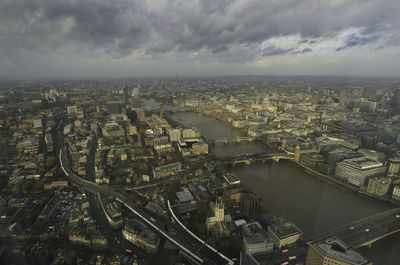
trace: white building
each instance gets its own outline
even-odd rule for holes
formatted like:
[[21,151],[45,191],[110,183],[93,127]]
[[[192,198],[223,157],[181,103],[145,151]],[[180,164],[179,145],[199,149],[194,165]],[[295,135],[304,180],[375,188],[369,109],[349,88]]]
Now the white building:
[[198,129],[194,128],[189,128],[191,129],[184,129],[182,132],[182,138],[197,138],[201,137],[201,133]]
[[242,226],[243,232],[243,239],[245,248],[248,253],[252,255],[265,254],[269,253],[273,251],[273,241],[268,235],[266,231],[262,229],[261,225],[257,221],[252,223],[246,224]]
[[386,167],[384,166],[382,162],[372,160],[365,157],[358,157],[356,158],[347,159],[341,162],[337,163],[335,171],[335,176],[346,180],[350,183],[359,187],[365,185],[367,178],[379,175],[384,175],[386,171]]
[[181,138],[181,131],[178,127],[177,129],[172,129],[168,131],[169,136],[169,140],[172,142],[178,142]]

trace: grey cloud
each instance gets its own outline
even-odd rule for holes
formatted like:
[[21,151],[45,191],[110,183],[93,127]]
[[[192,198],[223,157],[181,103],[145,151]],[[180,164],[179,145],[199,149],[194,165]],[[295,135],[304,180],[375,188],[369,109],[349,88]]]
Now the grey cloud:
[[[0,3],[0,58],[13,58],[23,51],[34,54],[51,54],[70,49],[82,56],[97,57],[105,53],[117,58],[128,56],[134,51],[140,50],[152,58],[159,58],[165,54],[172,53],[177,56],[207,51],[210,56],[193,56],[201,61],[213,61],[227,63],[246,63],[261,57],[295,53],[312,53],[313,44],[337,37],[341,31],[351,28],[362,28],[361,34],[350,36],[337,51],[376,42],[385,35],[383,47],[387,45],[399,46],[400,22],[398,16],[400,12],[400,5],[393,0],[363,0],[341,1],[341,4],[334,5],[335,1],[305,0],[298,1],[286,0],[223,0],[219,1],[211,0],[188,1],[184,0],[167,0],[164,6],[162,1],[150,0],[3,0]],[[260,51],[260,44],[275,37],[295,35],[301,36],[297,47],[291,47],[275,45]],[[240,46],[240,53],[234,55]]]
[[262,57],[273,56],[287,54],[294,50],[294,48],[291,48],[285,49],[274,46],[271,46],[264,48],[261,53],[261,55]]
[[369,36],[358,36],[354,34],[352,34],[347,40],[346,38],[345,44],[342,46],[336,49],[336,51],[339,51],[356,46],[360,46],[365,45],[369,43],[373,42],[380,38],[381,37],[377,35]]
[[291,54],[303,54],[312,52],[312,49],[310,48],[303,48],[305,49],[293,51]]
[[[341,7],[331,7],[329,2],[312,0],[298,1],[283,0],[263,1],[214,1],[208,0],[196,2],[188,1],[169,1],[164,10],[156,11],[143,1],[73,0],[60,1],[48,0],[6,0],[0,4],[0,28],[10,28],[6,33],[7,43],[2,43],[3,48],[18,47],[33,49],[37,46],[53,49],[72,43],[95,49],[103,48],[111,53],[126,55],[135,49],[148,48],[150,52],[162,53],[176,49],[184,51],[192,51],[204,48],[217,52],[221,49],[227,49],[231,46],[258,43],[278,35],[299,34],[305,38],[303,42],[310,41],[306,37],[322,37],[326,32],[335,33],[348,27],[356,26],[365,28],[364,34],[370,34],[382,29],[381,25],[399,23],[383,12],[388,12],[387,8],[363,4],[361,0],[345,2]],[[357,45],[369,40],[361,38],[349,40],[345,48]],[[73,23],[69,31],[62,31],[67,20]],[[8,27],[7,23],[14,23],[16,28]],[[353,12],[360,9],[364,11]]]

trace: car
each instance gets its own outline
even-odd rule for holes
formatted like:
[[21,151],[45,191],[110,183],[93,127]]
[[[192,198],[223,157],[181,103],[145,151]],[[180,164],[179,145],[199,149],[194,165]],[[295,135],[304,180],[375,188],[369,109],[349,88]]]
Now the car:
[[366,227],[365,232],[369,232],[370,230],[371,229],[367,228]]
[[400,214],[396,214],[395,216],[396,218],[400,218]]

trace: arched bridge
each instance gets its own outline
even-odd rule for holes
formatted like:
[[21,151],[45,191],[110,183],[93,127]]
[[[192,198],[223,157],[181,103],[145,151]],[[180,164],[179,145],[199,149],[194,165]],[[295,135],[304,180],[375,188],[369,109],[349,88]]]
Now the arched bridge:
[[311,237],[309,239],[313,241],[327,238],[333,236],[337,237],[345,243],[353,248],[359,248],[365,246],[371,246],[375,242],[385,237],[400,231],[400,208],[395,208],[354,222]]
[[237,136],[239,137],[234,137],[220,138],[213,140],[208,141],[212,144],[221,143],[228,144],[226,143],[234,142],[239,143],[243,141],[252,142],[257,139],[256,137],[246,136],[240,137],[242,136]]
[[272,152],[257,153],[253,153],[243,154],[235,156],[227,157],[220,158],[219,161],[224,164],[230,164],[234,166],[240,164],[244,164],[249,165],[255,162],[260,162],[264,163],[269,160],[273,160],[277,162],[278,162],[282,159],[289,160],[293,160],[294,158],[295,157],[282,151],[270,151]]

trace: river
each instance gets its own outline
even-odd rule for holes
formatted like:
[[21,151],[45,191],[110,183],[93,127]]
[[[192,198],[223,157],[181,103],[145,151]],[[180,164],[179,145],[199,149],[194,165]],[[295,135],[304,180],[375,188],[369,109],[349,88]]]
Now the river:
[[[253,165],[236,168],[232,170],[239,178],[244,185],[257,193],[263,200],[266,209],[275,213],[283,215],[296,224],[307,236],[343,225],[351,222],[393,208],[389,205],[375,200],[357,196],[351,191],[333,184],[325,182],[309,175],[289,161],[281,161],[277,163],[272,160],[262,165]],[[208,140],[238,136],[241,132],[219,121],[193,113],[184,112],[171,114],[169,117],[187,126],[194,126],[201,130],[203,137]],[[371,248],[362,248],[357,250],[362,254],[373,261],[375,265],[399,264],[400,234],[396,234],[385,238],[373,244]],[[218,144],[210,148],[216,156],[228,155],[262,151],[266,148],[256,143],[226,144]]]

